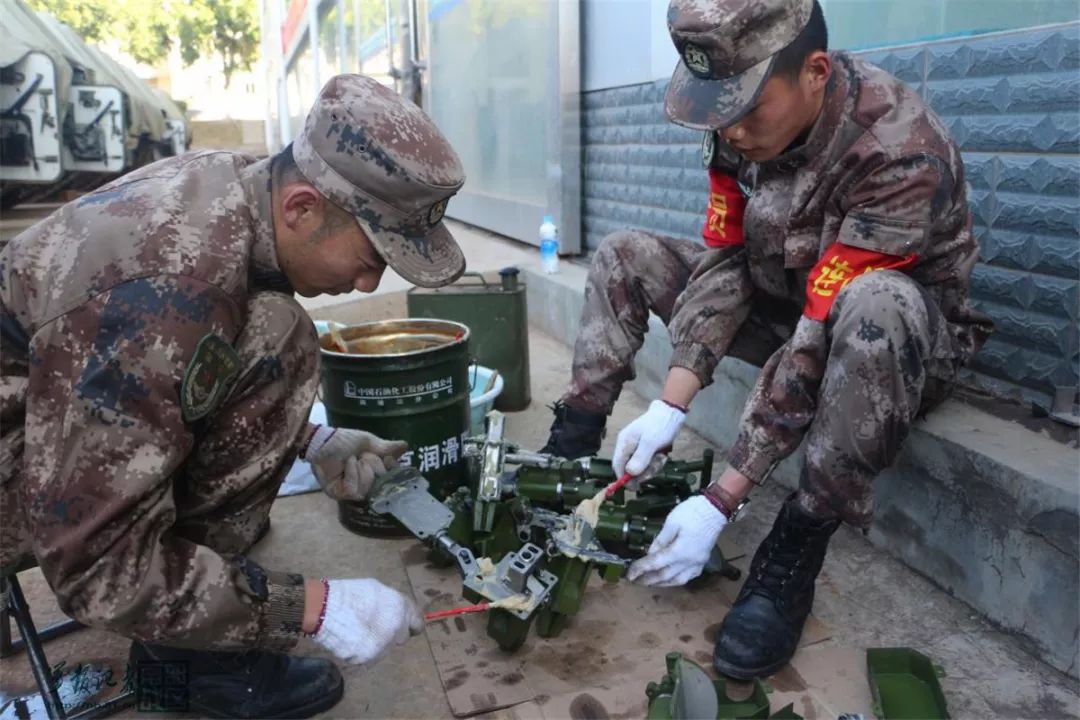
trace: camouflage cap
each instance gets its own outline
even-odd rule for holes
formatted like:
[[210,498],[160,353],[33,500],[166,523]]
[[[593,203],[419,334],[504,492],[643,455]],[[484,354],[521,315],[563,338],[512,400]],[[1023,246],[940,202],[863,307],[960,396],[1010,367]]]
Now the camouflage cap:
[[697,129],[716,129],[731,125],[750,109],[771,73],[776,54],[792,42],[809,22],[814,0],[671,0],[668,12],[668,28],[675,46],[681,57],[668,88],[665,99],[665,112],[674,123]]
[[353,214],[384,260],[406,280],[423,287],[438,287],[452,282],[462,274],[465,266],[464,256],[442,220],[449,200],[464,184],[464,171],[456,152],[430,119],[415,105],[369,77],[344,73],[328,80],[307,117],[305,127],[292,144],[298,170],[329,200]]

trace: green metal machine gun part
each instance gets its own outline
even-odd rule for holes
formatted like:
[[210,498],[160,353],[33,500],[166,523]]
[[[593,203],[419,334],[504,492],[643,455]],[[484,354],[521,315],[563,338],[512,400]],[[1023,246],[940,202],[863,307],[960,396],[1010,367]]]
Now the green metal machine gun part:
[[[726,693],[726,681],[722,679],[712,680],[701,667],[675,651],[666,655],[666,673],[660,681],[649,683],[646,689],[648,701],[647,720],[680,720],[764,718],[801,718],[789,705],[771,714],[767,686],[755,679],[751,695],[743,700],[731,700]],[[919,651],[904,647],[892,648],[871,648],[866,651],[867,678],[874,704],[874,714],[883,720],[946,720],[950,718],[939,678],[945,675],[944,670]],[[861,714],[843,713],[839,720],[861,720]]]
[[801,720],[802,716],[795,713],[791,704],[771,714],[767,687],[760,681],[755,679],[750,696],[742,700],[733,700],[727,696],[725,679],[713,680],[699,665],[683,657],[681,653],[673,652],[665,656],[667,672],[659,682],[650,682],[645,690],[648,700],[647,720],[711,720],[776,719]]
[[[488,414],[486,436],[470,440],[465,453],[470,482],[440,504],[421,487],[422,477],[397,470],[384,477],[372,493],[371,506],[378,513],[391,514],[420,539],[432,546],[444,562],[457,562],[464,580],[463,597],[473,602],[502,599],[508,589],[521,587],[530,599],[528,612],[495,609],[488,612],[488,633],[504,651],[519,649],[534,621],[540,637],[557,636],[581,607],[591,571],[596,568],[606,582],[616,582],[633,560],[645,554],[672,508],[710,482],[713,459],[711,449],[698,461],[668,462],[655,476],[644,482],[633,498],[621,489],[601,505],[595,530],[572,514],[577,504],[596,495],[616,479],[609,461],[593,458],[572,461],[523,451],[504,440],[505,417],[496,410]],[[740,573],[715,550],[708,570],[736,580]],[[495,566],[495,577],[477,581],[477,557],[489,559]],[[522,575],[537,580],[532,585],[521,580]]]
[[944,670],[919,651],[909,648],[898,647],[894,648],[871,648],[867,650],[867,673],[876,715],[883,720],[903,720],[917,718],[928,720],[946,720],[950,717],[939,679],[945,675]]

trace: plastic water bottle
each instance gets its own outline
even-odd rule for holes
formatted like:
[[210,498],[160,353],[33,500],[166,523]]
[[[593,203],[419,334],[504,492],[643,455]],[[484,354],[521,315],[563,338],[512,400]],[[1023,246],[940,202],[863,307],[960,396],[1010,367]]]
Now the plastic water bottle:
[[558,272],[559,259],[558,254],[559,244],[557,228],[550,215],[545,215],[539,233],[542,271],[547,274],[553,274]]

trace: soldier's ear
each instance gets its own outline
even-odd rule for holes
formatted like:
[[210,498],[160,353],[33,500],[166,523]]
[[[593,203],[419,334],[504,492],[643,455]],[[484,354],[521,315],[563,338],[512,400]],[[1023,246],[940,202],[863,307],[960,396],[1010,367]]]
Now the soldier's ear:
[[827,51],[820,50],[814,50],[804,60],[802,76],[810,91],[815,92],[824,90],[832,72],[831,58]]
[[314,187],[306,183],[293,183],[282,189],[282,217],[289,228],[295,231],[311,227],[318,227],[322,221],[323,198]]

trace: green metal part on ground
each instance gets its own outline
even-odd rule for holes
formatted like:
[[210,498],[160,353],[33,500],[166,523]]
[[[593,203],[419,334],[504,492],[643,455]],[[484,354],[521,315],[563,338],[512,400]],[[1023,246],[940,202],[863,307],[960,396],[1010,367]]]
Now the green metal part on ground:
[[681,653],[673,652],[665,656],[667,672],[659,682],[650,682],[645,691],[649,701],[647,720],[692,720],[794,719],[801,720],[802,716],[798,715],[790,704],[771,715],[767,687],[760,681],[755,679],[750,696],[742,700],[733,700],[727,696],[725,679],[713,679],[697,664],[683,657]]
[[[771,714],[767,686],[755,679],[751,695],[743,700],[731,700],[726,693],[726,681],[722,679],[713,680],[699,665],[683,657],[681,653],[673,652],[665,656],[667,672],[659,682],[650,682],[645,691],[649,700],[647,720],[696,720],[712,718],[740,720],[746,718],[800,718],[791,704]],[[881,720],[947,720],[949,716],[939,678],[945,673],[923,654],[910,648],[872,648],[867,650],[868,681],[873,699],[875,715]]]
[[949,716],[943,692],[938,679],[945,673],[922,653],[910,648],[872,648],[867,650],[867,670],[876,715],[882,720],[947,720]]

